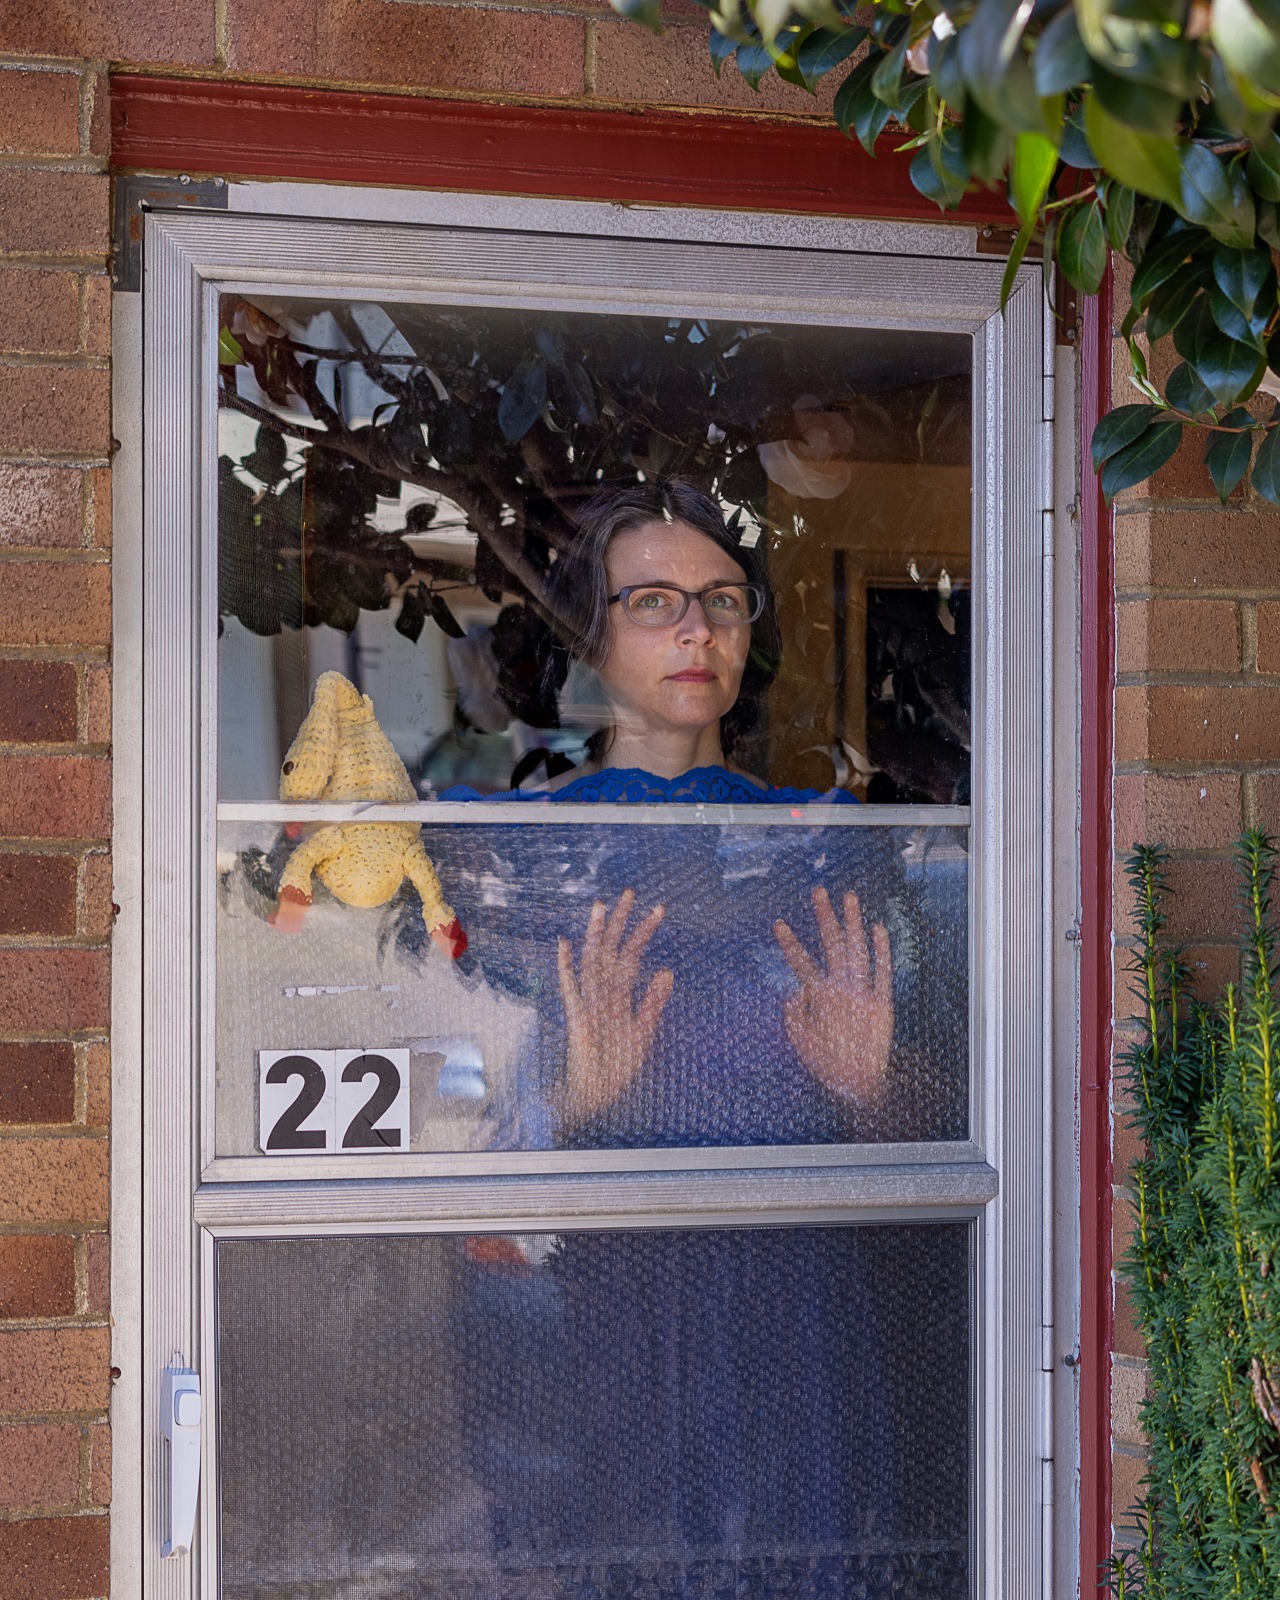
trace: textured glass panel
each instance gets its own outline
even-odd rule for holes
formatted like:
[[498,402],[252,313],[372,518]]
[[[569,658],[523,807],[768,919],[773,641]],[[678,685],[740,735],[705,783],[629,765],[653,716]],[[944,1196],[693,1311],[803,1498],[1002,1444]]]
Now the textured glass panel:
[[[408,1078],[407,1120],[394,1148],[419,1151],[756,1145],[965,1138],[968,1124],[967,830],[961,827],[865,827],[834,822],[847,808],[785,808],[778,822],[693,823],[694,807],[655,807],[648,821],[427,825],[420,834],[470,941],[465,955],[451,963],[427,936],[418,895],[405,888],[385,907],[361,909],[319,896],[293,936],[272,925],[280,870],[294,843],[271,824],[221,824],[217,916],[217,1153],[248,1154],[266,1147],[278,1110],[305,1087],[300,1076],[281,1101],[260,1101],[262,1052],[394,1052]],[[608,924],[589,935],[594,905],[621,917],[628,890],[635,905],[607,956]],[[666,909],[629,969],[624,944],[656,905]],[[647,1035],[639,1015],[653,985],[670,981],[670,994]],[[349,1113],[327,1147],[339,1148]]]
[[933,1225],[233,1242],[218,1245],[219,1402],[222,1592],[226,1600],[483,1600],[660,1600],[768,1600],[778,1595],[955,1600],[970,1594],[970,1270],[967,1226]]

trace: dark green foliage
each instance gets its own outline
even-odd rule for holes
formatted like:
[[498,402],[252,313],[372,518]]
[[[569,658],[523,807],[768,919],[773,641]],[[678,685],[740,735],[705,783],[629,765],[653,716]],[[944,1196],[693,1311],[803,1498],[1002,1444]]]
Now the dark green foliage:
[[1130,878],[1138,894],[1140,943],[1134,966],[1145,1019],[1144,1038],[1128,1052],[1125,1072],[1146,1154],[1133,1169],[1136,1221],[1130,1252],[1123,1265],[1149,1358],[1149,1396],[1142,1415],[1151,1450],[1140,1550],[1114,1559],[1110,1585],[1116,1594],[1167,1600],[1273,1600],[1280,1587],[1280,1365],[1280,1010],[1271,902],[1276,850],[1266,837],[1252,832],[1241,842],[1244,977],[1213,1005],[1189,997],[1187,970],[1164,945],[1163,854],[1156,848],[1138,848],[1130,862]]
[[[1280,505],[1280,480],[1267,447],[1235,437],[1243,424],[1226,422],[1280,364],[1280,291],[1270,252],[1280,249],[1280,5],[1274,0],[1215,0],[1211,7],[1182,0],[1091,0],[1088,5],[990,0],[875,0],[859,9],[846,0],[700,0],[711,18],[711,56],[718,72],[733,54],[744,78],[756,89],[770,71],[811,91],[830,71],[844,71],[832,108],[838,128],[874,154],[886,134],[897,151],[913,151],[909,178],[920,193],[947,211],[980,186],[1002,189],[1021,225],[1002,282],[1002,304],[1013,293],[1029,246],[1037,239],[1071,284],[1090,295],[1103,284],[1110,250],[1123,255],[1135,270],[1123,333],[1129,344],[1133,385],[1155,405],[1177,415],[1147,445],[1169,444],[1178,421],[1231,436],[1208,456],[1220,489],[1242,463],[1260,495]],[[1150,347],[1172,335],[1191,374],[1182,391],[1161,391],[1151,378]],[[661,0],[613,0],[618,9],[651,23]],[[1112,464],[1103,484],[1109,494],[1134,479]],[[1248,426],[1261,435],[1273,425],[1254,418]]]

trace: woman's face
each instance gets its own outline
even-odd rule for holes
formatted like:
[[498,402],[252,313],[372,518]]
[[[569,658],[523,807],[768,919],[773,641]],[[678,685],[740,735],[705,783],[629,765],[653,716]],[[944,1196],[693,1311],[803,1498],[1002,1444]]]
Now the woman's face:
[[[751,640],[750,625],[711,625],[697,600],[693,600],[677,625],[645,628],[629,619],[620,603],[609,606],[609,650],[598,676],[620,724],[636,732],[670,730],[696,731],[716,723],[736,702]],[[662,582],[695,592],[720,583],[748,581],[746,571],[711,539],[685,523],[656,521],[615,534],[606,551],[606,568],[610,595],[628,586]]]

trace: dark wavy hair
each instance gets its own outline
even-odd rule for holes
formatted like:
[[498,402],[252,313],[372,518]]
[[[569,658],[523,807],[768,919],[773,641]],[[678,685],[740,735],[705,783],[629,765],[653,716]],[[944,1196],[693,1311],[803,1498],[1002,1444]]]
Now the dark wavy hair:
[[[610,636],[606,553],[614,536],[656,522],[683,523],[713,541],[743,569],[749,582],[761,585],[766,598],[762,614],[751,626],[751,642],[736,703],[720,720],[721,747],[727,754],[758,727],[763,696],[777,675],[781,652],[781,639],[774,595],[760,550],[741,544],[716,501],[697,488],[673,478],[603,487],[583,506],[573,538],[559,552],[551,570],[547,597],[560,637],[547,670],[548,684],[557,672],[561,683],[569,660],[574,659],[597,668],[606,657]],[[596,758],[606,752],[614,730],[599,729],[588,742],[589,755]]]

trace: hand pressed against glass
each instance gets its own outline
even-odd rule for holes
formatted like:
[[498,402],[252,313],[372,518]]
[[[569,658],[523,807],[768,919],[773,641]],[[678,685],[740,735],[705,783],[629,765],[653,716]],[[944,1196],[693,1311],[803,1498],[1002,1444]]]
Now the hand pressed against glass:
[[607,918],[604,903],[596,902],[592,908],[576,975],[570,943],[565,937],[558,940],[558,969],[568,1031],[568,1052],[563,1111],[568,1122],[583,1121],[612,1104],[632,1084],[648,1054],[663,1010],[672,992],[675,977],[668,968],[657,973],[637,1002],[635,995],[640,957],[666,912],[661,904],[651,909],[624,940],[623,934],[635,904],[634,892],[627,889]]
[[873,928],[874,964],[873,974],[858,897],[853,892],[845,893],[843,928],[824,887],[813,889],[813,901],[826,967],[825,973],[784,921],[774,923],[774,934],[801,987],[783,1005],[788,1037],[807,1070],[833,1094],[865,1104],[875,1100],[883,1088],[893,1030],[892,976],[889,936],[882,923]]

